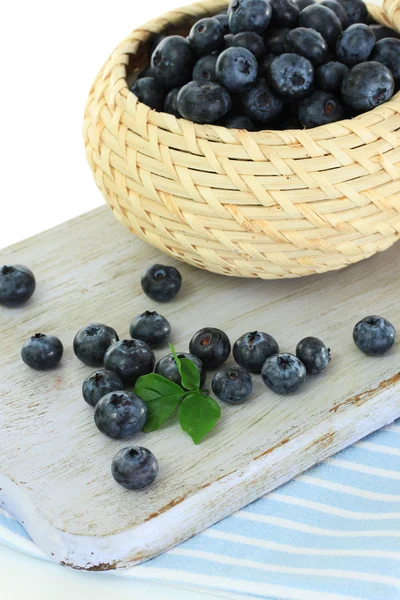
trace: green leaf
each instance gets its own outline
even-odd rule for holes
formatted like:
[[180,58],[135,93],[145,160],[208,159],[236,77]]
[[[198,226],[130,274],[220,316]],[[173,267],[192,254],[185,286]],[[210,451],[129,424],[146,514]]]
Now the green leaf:
[[176,353],[174,346],[173,346],[170,342],[169,345],[171,352],[172,353],[176,364],[178,368],[179,373],[181,373],[181,362]]
[[197,445],[203,438],[215,425],[221,413],[219,405],[215,400],[208,396],[204,396],[195,392],[186,396],[180,406],[179,411],[179,419],[182,429],[188,433]]
[[179,372],[181,376],[181,386],[190,391],[194,390],[198,390],[200,385],[200,374],[195,364],[190,360],[185,358],[179,359],[176,353],[174,346],[171,344],[169,344],[172,353],[177,366]]
[[160,375],[155,373],[152,373],[147,375],[142,376],[137,379],[133,392],[146,402],[160,399],[164,397],[175,396],[179,395],[181,398],[184,393],[184,391],[181,386]]
[[174,412],[181,399],[181,395],[170,396],[146,402],[147,410],[148,410],[146,422],[142,432],[148,433],[159,429],[168,419]]

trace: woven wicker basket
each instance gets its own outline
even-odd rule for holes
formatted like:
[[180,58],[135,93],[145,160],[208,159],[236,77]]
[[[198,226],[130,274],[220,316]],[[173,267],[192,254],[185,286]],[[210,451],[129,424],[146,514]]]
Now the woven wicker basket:
[[[167,254],[198,267],[222,274],[270,279],[302,276],[342,268],[388,248],[400,237],[400,92],[387,103],[356,118],[309,130],[264,131],[253,133],[209,125],[200,125],[149,109],[129,91],[128,85],[146,64],[149,38],[158,32],[183,33],[199,18],[214,14],[226,7],[226,0],[212,0],[173,11],[135,31],[117,47],[97,77],[90,94],[85,116],[84,136],[88,159],[98,185],[117,218],[132,231]],[[400,0],[387,0],[383,9],[369,4],[369,11],[376,20],[400,30]]]

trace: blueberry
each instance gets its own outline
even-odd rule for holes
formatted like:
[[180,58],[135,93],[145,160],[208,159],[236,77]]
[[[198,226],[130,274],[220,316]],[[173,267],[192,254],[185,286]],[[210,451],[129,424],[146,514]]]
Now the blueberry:
[[342,26],[340,21],[336,14],[330,9],[325,6],[316,4],[306,8],[300,13],[299,20],[299,26],[314,29],[320,33],[330,47],[334,47],[336,41],[342,30]]
[[184,38],[180,36],[171,36],[163,39],[155,49],[152,55],[151,64],[153,75],[157,82],[166,89],[170,89],[181,86],[188,82],[191,78],[194,61],[194,53],[189,42]]
[[264,37],[264,41],[265,45],[266,53],[278,56],[284,53],[288,52],[288,48],[286,40],[288,32],[289,34],[290,29],[286,28],[281,28],[279,29],[272,29],[267,31]]
[[142,276],[141,283],[144,293],[149,297],[155,301],[162,302],[168,302],[177,295],[181,288],[182,282],[182,278],[179,271],[175,267],[167,266],[159,264],[155,264],[148,269]]
[[277,55],[271,54],[267,54],[260,60],[259,65],[258,74],[259,78],[267,78],[269,74],[269,69],[270,65],[276,56]]
[[36,283],[34,275],[30,269],[22,265],[5,265],[0,268],[0,304],[9,307],[16,307],[26,302],[33,294],[36,287]]
[[241,47],[245,48],[251,52],[257,59],[261,58],[265,53],[265,46],[263,38],[259,35],[254,32],[242,32],[233,36],[233,37],[230,43],[230,47]]
[[114,478],[119,484],[129,490],[141,489],[153,483],[158,473],[158,463],[152,452],[143,447],[134,446],[121,449],[115,456],[112,462],[111,470]]
[[249,118],[263,123],[267,123],[271,121],[281,113],[283,106],[283,102],[271,88],[264,79],[259,79],[242,97],[245,115]]
[[315,4],[317,2],[314,0],[292,0],[293,4],[298,7],[300,13],[305,7]]
[[[159,360],[155,368],[155,372],[160,375],[179,385],[181,384],[181,378],[174,358],[172,354],[168,354]],[[204,385],[206,378],[206,372],[203,363],[196,355],[188,353],[177,353],[178,358],[180,359],[184,358],[192,361],[195,365],[200,374],[200,388]]]
[[222,13],[215,15],[215,17],[214,18],[218,20],[222,26],[223,28],[224,34],[229,34],[230,31],[229,26],[229,18],[227,13]]
[[371,24],[370,27],[374,34],[376,41],[378,41],[385,38],[395,38],[400,39],[400,33],[389,27],[379,24]]
[[378,356],[383,354],[391,348],[395,342],[396,338],[396,330],[390,322],[381,317],[373,315],[363,319],[356,324],[353,331],[353,340],[358,348],[367,355]]
[[396,85],[400,85],[400,39],[390,38],[384,38],[377,42],[371,55],[370,59],[383,64],[390,70],[394,79]]
[[316,79],[318,87],[323,90],[336,92],[340,92],[341,86],[344,78],[349,72],[349,68],[342,63],[335,61],[331,61],[320,66],[316,71]]
[[167,319],[155,311],[146,311],[133,319],[130,325],[130,334],[132,338],[141,340],[147,343],[150,347],[155,348],[165,345],[169,340],[171,333],[171,326]]
[[299,27],[290,31],[287,35],[287,44],[290,52],[293,52],[305,57],[315,66],[324,63],[328,54],[328,46],[321,34],[314,30],[301,27]]
[[314,77],[314,72],[313,67],[310,61],[304,57],[294,53],[285,53],[273,60],[269,68],[270,80],[272,85],[276,92],[287,98],[297,98],[305,96],[312,88]]
[[316,91],[309,97],[303,100],[299,107],[298,117],[303,127],[310,128],[335,122],[344,118],[344,108],[342,103],[332,92],[322,91]]
[[228,34],[224,36],[225,48],[226,48],[230,47],[232,39],[233,39],[234,35],[232,34]]
[[353,24],[346,29],[339,37],[336,44],[336,52],[338,60],[350,67],[367,60],[375,44],[375,38],[373,33],[367,25],[363,24]]
[[207,370],[217,368],[225,362],[229,356],[231,351],[231,346],[229,338],[224,332],[219,329],[210,327],[206,327],[198,331],[191,339],[189,347],[190,353],[195,355],[200,359]]
[[322,341],[315,337],[310,336],[303,339],[299,342],[296,348],[296,356],[304,365],[308,373],[312,375],[319,373],[327,367],[331,359],[329,350]]
[[161,33],[154,36],[150,39],[148,50],[148,55],[150,59],[154,51],[161,41],[163,41],[167,36]]
[[226,119],[222,122],[223,126],[229,129],[240,129],[250,131],[255,131],[256,128],[254,124],[248,117],[244,116],[233,116]]
[[224,29],[220,21],[214,18],[203,18],[193,25],[189,34],[189,42],[197,55],[201,55],[211,53],[214,51],[222,49],[224,45],[224,36],[225,34]]
[[306,377],[306,369],[304,365],[295,355],[288,354],[276,354],[267,359],[263,365],[261,373],[264,384],[277,394],[285,395],[296,392],[304,382]]
[[100,399],[96,405],[94,413],[94,421],[99,431],[111,438],[116,439],[124,439],[132,436],[142,430],[147,418],[147,407],[143,400],[131,392],[121,390],[108,393]]
[[218,58],[216,65],[216,76],[221,83],[232,92],[242,92],[249,88],[256,78],[258,70],[258,64],[254,55],[247,49],[239,47],[230,47],[222,52]]
[[192,76],[193,80],[202,81],[207,81],[216,82],[217,80],[215,70],[218,57],[217,55],[206,55],[202,57],[195,63]]
[[334,12],[338,18],[341,23],[343,31],[348,27],[348,18],[347,14],[345,10],[341,4],[335,0],[323,0],[321,3],[322,6],[325,6]]
[[107,369],[115,372],[123,381],[126,385],[133,385],[140,376],[145,375],[153,371],[155,363],[155,356],[150,346],[141,340],[132,339],[119,341],[112,345],[107,351],[104,357],[104,364]]
[[273,337],[266,333],[256,331],[243,334],[235,343],[233,347],[233,356],[235,360],[240,366],[249,371],[260,373],[263,365],[267,358],[275,354],[279,353],[279,347],[276,341]]
[[137,97],[140,101],[156,111],[163,112],[165,97],[166,93],[163,87],[152,77],[144,77],[139,79],[132,85],[130,89]]
[[184,118],[200,124],[209,123],[213,123],[219,120],[229,112],[231,105],[231,97],[228,90],[224,87],[214,82],[210,82],[192,81],[184,86],[178,94],[178,109]]
[[394,80],[388,68],[380,63],[371,61],[369,62],[360,63],[351,69],[351,70],[345,77],[342,84],[341,90],[344,101],[357,111],[363,112],[372,109],[388,100],[392,97],[394,90]]
[[347,14],[348,18],[348,26],[356,23],[368,23],[368,10],[366,4],[361,0],[336,0],[345,10]]
[[84,400],[91,406],[95,407],[99,400],[108,393],[123,390],[124,384],[120,377],[115,372],[103,369],[94,372],[85,379],[82,386],[82,392]]
[[24,343],[22,347],[21,354],[23,362],[33,369],[38,370],[45,370],[53,368],[59,363],[63,355],[63,344],[57,337],[41,333],[37,333]]
[[137,79],[148,77],[153,77],[152,71],[150,66],[149,66],[144,69],[137,75]]
[[230,31],[235,34],[245,31],[250,31],[261,34],[266,30],[271,20],[272,10],[270,2],[267,0],[232,0],[228,10]]
[[239,404],[245,401],[252,392],[252,379],[250,373],[241,367],[235,366],[225,366],[214,375],[212,382],[212,390],[218,399],[229,404]]
[[180,118],[181,116],[178,110],[177,103],[177,97],[181,88],[177,87],[169,91],[165,98],[164,107],[164,112],[173,115],[177,118]]
[[277,25],[280,27],[286,27],[291,28],[296,26],[298,20],[299,14],[299,10],[298,6],[290,0],[270,0],[272,8],[272,12],[271,25]]
[[102,366],[105,353],[110,346],[120,339],[114,329],[104,324],[93,323],[79,330],[74,339],[73,343],[73,347],[75,354],[79,360],[90,366]]

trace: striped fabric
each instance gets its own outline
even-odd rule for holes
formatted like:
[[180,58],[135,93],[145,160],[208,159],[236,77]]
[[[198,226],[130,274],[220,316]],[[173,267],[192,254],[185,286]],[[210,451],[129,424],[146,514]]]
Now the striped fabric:
[[[122,573],[126,577],[169,582],[187,586],[197,585],[212,590],[252,595],[260,598],[294,600],[400,600],[400,420],[311,469],[308,472],[161,556]],[[39,557],[46,559],[19,524],[4,512],[0,512],[0,541]]]

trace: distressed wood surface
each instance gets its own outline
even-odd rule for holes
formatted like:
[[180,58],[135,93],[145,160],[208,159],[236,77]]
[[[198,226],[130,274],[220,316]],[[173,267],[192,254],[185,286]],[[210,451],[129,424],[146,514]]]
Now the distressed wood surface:
[[[376,359],[363,356],[352,343],[352,327],[358,319],[371,313],[383,315],[400,327],[398,284],[400,272],[400,245],[343,271],[296,280],[273,281],[245,280],[218,276],[179,263],[185,284],[176,300],[160,307],[142,294],[139,274],[155,261],[175,262],[129,234],[104,207],[37,236],[0,252],[0,263],[23,263],[34,269],[38,282],[36,294],[24,308],[11,310],[0,307],[0,459],[0,501],[22,521],[36,543],[56,561],[79,569],[102,570],[126,567],[153,557],[278,486],[328,456],[400,416],[399,352],[397,347],[384,358]],[[331,347],[333,360],[325,374],[308,380],[300,393],[284,399],[267,390],[255,375],[253,399],[240,407],[222,406],[222,416],[216,429],[197,447],[173,420],[156,433],[138,435],[130,442],[150,448],[159,460],[160,474],[154,485],[140,492],[126,492],[114,482],[109,471],[113,455],[128,442],[115,442],[101,435],[93,424],[93,411],[81,398],[81,382],[93,369],[80,363],[73,355],[72,342],[76,330],[94,320],[115,326],[121,338],[128,337],[130,318],[146,309],[157,309],[173,323],[172,341],[180,352],[186,350],[192,333],[206,324],[224,329],[233,341],[245,331],[259,329],[275,336],[283,350],[293,351],[298,340],[307,335],[319,335]],[[38,331],[58,335],[66,346],[62,364],[53,372],[36,373],[20,362],[20,347],[27,338]]]

